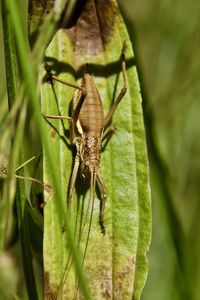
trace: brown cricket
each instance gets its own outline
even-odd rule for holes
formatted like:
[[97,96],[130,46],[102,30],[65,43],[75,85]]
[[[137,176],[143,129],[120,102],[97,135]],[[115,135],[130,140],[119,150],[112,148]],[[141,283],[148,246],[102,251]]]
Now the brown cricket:
[[76,146],[77,151],[71,176],[70,182],[69,182],[67,199],[68,211],[70,211],[72,196],[79,170],[83,176],[90,179],[90,201],[94,199],[95,195],[96,184],[98,184],[102,197],[100,204],[99,223],[103,234],[105,234],[104,215],[105,206],[107,195],[106,188],[102,177],[100,173],[100,160],[102,143],[114,133],[115,128],[111,127],[105,130],[109,124],[116,109],[125,94],[127,90],[126,66],[125,57],[126,43],[124,43],[121,55],[121,59],[123,82],[123,86],[120,92],[114,101],[109,111],[105,117],[104,114],[102,101],[92,76],[86,70],[80,86],[75,85],[64,81],[53,75],[48,65],[46,63],[45,66],[50,82],[56,81],[77,89],[73,99],[73,111],[71,117],[63,116],[45,115],[45,117],[55,119],[68,119],[70,122],[70,142]]

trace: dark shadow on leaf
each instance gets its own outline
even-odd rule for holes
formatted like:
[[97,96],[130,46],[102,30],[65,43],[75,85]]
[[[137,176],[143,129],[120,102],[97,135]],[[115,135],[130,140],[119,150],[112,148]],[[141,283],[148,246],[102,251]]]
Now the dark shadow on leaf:
[[[63,61],[59,62],[56,58],[47,56],[46,58],[45,56],[45,60],[50,66],[52,71],[55,76],[59,76],[62,73],[67,72],[73,75],[74,75],[77,80],[83,76],[85,69],[85,64],[83,65],[77,70],[71,65]],[[121,71],[121,63],[119,59],[118,61],[110,63],[105,65],[93,64],[88,64],[88,72],[94,76],[98,76],[102,77],[107,78],[114,74],[122,72]],[[134,57],[131,58],[127,60],[126,61],[126,68],[127,70],[131,67],[135,66],[135,61]],[[43,79],[43,83],[47,81],[47,78],[46,75]],[[87,65],[87,60],[86,63]]]

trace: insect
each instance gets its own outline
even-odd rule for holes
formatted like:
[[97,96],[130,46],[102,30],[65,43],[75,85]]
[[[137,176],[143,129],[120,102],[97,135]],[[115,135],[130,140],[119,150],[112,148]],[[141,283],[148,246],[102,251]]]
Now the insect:
[[70,123],[70,142],[75,145],[77,150],[74,162],[74,164],[68,188],[67,203],[69,213],[70,212],[73,190],[74,190],[78,172],[81,172],[82,175],[90,180],[90,196],[89,203],[94,200],[96,187],[97,183],[101,193],[99,220],[102,234],[105,234],[104,215],[107,194],[105,184],[100,172],[100,162],[102,143],[110,137],[115,131],[114,127],[107,128],[118,105],[127,91],[126,64],[125,59],[126,43],[124,43],[121,55],[121,62],[123,81],[123,86],[120,92],[114,101],[109,111],[105,117],[104,114],[102,101],[92,76],[88,73],[86,68],[85,73],[82,78],[81,85],[79,86],[66,82],[55,76],[52,73],[49,66],[45,63],[45,68],[47,72],[48,78],[51,83],[55,81],[77,89],[73,99],[73,111],[71,117],[65,116],[43,115],[47,118],[58,119],[68,119]]

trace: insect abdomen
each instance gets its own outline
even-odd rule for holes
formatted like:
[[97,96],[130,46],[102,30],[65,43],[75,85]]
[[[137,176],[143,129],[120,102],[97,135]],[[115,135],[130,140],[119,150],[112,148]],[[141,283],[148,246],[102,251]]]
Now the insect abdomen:
[[88,74],[85,74],[84,77],[85,89],[87,93],[84,102],[83,102],[79,116],[79,120],[84,133],[88,134],[90,136],[99,137],[101,133],[103,126],[104,117],[103,112],[102,102],[100,96],[96,87],[93,80],[92,76]]

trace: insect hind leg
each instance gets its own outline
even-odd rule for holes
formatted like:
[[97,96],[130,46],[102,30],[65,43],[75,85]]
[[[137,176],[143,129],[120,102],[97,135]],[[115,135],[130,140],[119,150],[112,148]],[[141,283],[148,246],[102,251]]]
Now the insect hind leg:
[[105,205],[107,197],[107,193],[105,185],[102,177],[99,172],[98,170],[97,175],[97,180],[102,196],[101,202],[100,203],[100,207],[99,222],[101,229],[102,234],[105,235],[106,231],[104,221],[104,217]]
[[68,212],[70,216],[71,211],[71,207],[72,195],[73,190],[75,186],[76,181],[79,167],[80,165],[80,159],[79,155],[76,155],[73,169],[70,181],[68,188],[67,202]]

